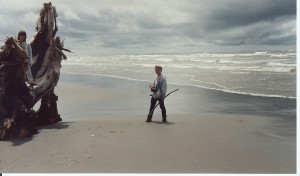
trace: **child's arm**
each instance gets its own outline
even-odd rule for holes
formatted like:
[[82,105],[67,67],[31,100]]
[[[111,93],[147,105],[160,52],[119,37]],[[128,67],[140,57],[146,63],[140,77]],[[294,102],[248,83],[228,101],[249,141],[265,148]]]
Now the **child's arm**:
[[163,98],[166,94],[167,90],[167,81],[165,77],[164,76],[161,87],[161,92]]
[[29,61],[30,65],[32,65],[32,49],[30,45],[31,44],[27,44],[27,46]]

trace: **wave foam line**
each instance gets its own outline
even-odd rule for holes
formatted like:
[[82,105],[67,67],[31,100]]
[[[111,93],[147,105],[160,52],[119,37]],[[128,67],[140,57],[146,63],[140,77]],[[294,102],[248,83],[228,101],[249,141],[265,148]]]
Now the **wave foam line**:
[[[254,93],[238,92],[227,90],[215,88],[213,88],[197,85],[189,84],[175,83],[171,82],[167,84],[169,84],[183,86],[187,86],[201,88],[205,89],[221,91],[223,92],[242,95],[247,95],[259,97],[279,98],[290,99],[296,99],[296,97],[291,97],[280,95],[274,95],[260,94]],[[103,74],[95,73],[82,73],[70,72],[62,71],[62,73],[72,74],[81,75],[88,75],[97,76],[110,77],[119,79],[123,79],[128,80],[142,82],[151,82],[151,80],[147,80],[137,79],[125,77],[120,76]]]
[[97,76],[110,77],[120,79],[124,79],[133,81],[146,82],[150,82],[152,81],[148,80],[137,79],[125,77],[113,75],[104,74],[96,73],[80,73],[72,72],[62,71],[62,73],[72,74],[81,75],[88,75]]
[[216,90],[228,93],[234,94],[245,95],[249,95],[257,97],[261,97],[276,98],[292,99],[296,99],[296,97],[292,97],[280,95],[271,95],[263,94],[253,93],[239,92],[228,90],[220,89],[216,88],[212,88],[198,85],[187,84],[175,83],[167,83],[170,84],[184,86],[188,86],[201,88],[206,89],[212,90]]

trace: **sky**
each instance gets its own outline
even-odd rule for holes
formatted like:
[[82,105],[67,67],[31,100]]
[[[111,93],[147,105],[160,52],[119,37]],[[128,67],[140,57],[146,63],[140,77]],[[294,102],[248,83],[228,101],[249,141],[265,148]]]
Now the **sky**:
[[[52,4],[56,7],[58,14],[58,35],[65,40],[65,47],[79,53],[122,54],[133,54],[186,53],[205,52],[210,51],[219,52],[235,50],[240,51],[255,50],[296,49],[296,0],[150,0],[51,0]],[[20,28],[27,31],[29,41],[34,36],[36,23],[42,3],[49,1],[33,0],[0,0],[0,40],[3,41],[8,36],[16,36]]]

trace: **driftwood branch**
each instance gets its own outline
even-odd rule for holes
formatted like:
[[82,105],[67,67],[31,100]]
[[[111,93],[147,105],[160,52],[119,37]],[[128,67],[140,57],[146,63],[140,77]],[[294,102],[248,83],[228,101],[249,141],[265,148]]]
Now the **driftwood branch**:
[[[70,50],[64,48],[63,44],[58,37],[55,37],[56,33],[58,30],[56,20],[57,15],[56,8],[50,3],[44,3],[40,12],[40,16],[37,21],[36,32],[33,40],[30,44],[32,48],[33,62],[31,69],[36,86],[32,87],[27,86],[25,82],[25,75],[28,65],[25,52],[15,39],[11,38],[7,38],[3,47],[1,47],[0,54],[0,140],[7,139],[14,137],[24,137],[34,135],[37,131],[37,125],[49,124],[57,122],[61,120],[57,110],[57,106],[56,102],[58,98],[54,93],[54,89],[59,80],[61,64],[62,59],[67,59],[66,55],[65,55],[62,50],[70,52]],[[32,110],[33,106],[41,99],[41,105],[38,111],[36,112]]]
[[[165,99],[171,94],[179,90],[180,89],[176,89],[170,92],[166,95],[165,95],[164,99]],[[159,104],[159,102],[158,102],[150,113],[151,114],[153,114],[154,111]]]

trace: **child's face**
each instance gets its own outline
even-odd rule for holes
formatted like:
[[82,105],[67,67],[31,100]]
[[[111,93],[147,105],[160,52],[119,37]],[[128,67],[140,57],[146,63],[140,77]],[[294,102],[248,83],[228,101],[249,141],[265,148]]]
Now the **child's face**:
[[25,40],[25,35],[20,35],[19,38],[21,42],[24,42]]
[[156,67],[155,66],[155,71],[157,75],[160,75],[162,71],[160,68]]

